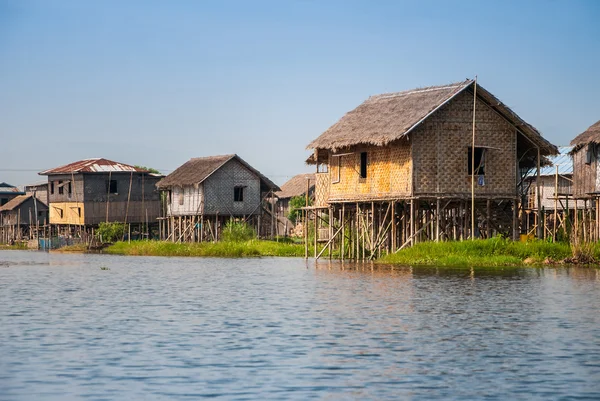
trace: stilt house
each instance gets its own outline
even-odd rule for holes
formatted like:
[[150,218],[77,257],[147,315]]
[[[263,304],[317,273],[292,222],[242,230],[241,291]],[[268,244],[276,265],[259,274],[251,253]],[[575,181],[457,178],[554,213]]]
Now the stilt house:
[[45,226],[48,219],[48,207],[44,202],[32,195],[19,195],[0,207],[0,240],[5,243],[12,241],[26,239],[30,239],[35,237],[40,226]]
[[255,225],[259,233],[272,224],[270,221],[260,222],[263,211],[263,199],[267,194],[277,191],[279,187],[235,154],[192,158],[160,181],[157,186],[166,193],[166,217],[161,229],[161,237],[175,241],[194,241],[219,240],[222,225],[230,219],[241,218]]
[[38,174],[48,176],[49,198],[49,224],[65,228],[72,226],[95,226],[102,222],[118,222],[130,224],[150,224],[155,223],[160,214],[160,200],[156,184],[162,176],[134,166],[101,158],[94,158],[74,162],[63,166],[43,171]]
[[[510,237],[518,236],[519,192],[527,171],[543,166],[543,157],[558,154],[558,148],[545,140],[539,132],[488,91],[472,80],[457,83],[373,96],[344,116],[307,146],[314,152],[307,162],[317,164],[316,183],[316,205],[342,220],[357,227],[358,237],[353,239],[354,255],[366,246],[371,255],[382,248],[394,249],[419,240],[466,238],[473,236],[483,237],[501,233]],[[473,191],[475,196],[475,209],[470,208]],[[475,218],[475,233],[471,227],[473,214]]]
[[[575,226],[577,230],[581,230],[582,236],[584,240],[600,240],[600,208],[597,207],[600,200],[600,170],[599,166],[600,152],[600,120],[576,137],[571,142],[572,148],[571,153],[573,160],[573,196],[584,204],[584,211],[581,217],[582,221],[580,222],[575,221]],[[579,217],[579,213],[574,216]]]

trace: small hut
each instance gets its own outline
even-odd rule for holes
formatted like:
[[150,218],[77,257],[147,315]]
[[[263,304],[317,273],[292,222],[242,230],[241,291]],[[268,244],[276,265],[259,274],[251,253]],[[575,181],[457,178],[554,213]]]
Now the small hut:
[[253,225],[260,234],[270,233],[275,221],[271,218],[263,222],[263,199],[280,188],[237,155],[230,154],[191,159],[160,181],[156,186],[165,194],[166,208],[161,231],[161,238],[177,242],[215,241],[219,239],[222,225],[231,219],[243,220]]
[[[382,249],[395,249],[418,241],[486,237],[499,233],[511,237],[519,237],[519,194],[527,171],[532,168],[541,169],[543,157],[558,154],[558,149],[542,137],[539,132],[488,91],[471,79],[457,83],[373,96],[347,114],[307,146],[314,151],[308,162],[317,165],[316,182],[316,207],[332,216],[336,216],[342,225],[350,224],[358,232],[340,241],[353,242],[348,255],[372,255]],[[471,208],[473,194],[476,208]]]
[[48,217],[48,207],[44,202],[32,195],[19,195],[0,207],[0,241],[6,243],[13,241],[36,238],[40,228],[46,225]]
[[157,219],[160,214],[160,203],[159,194],[155,185],[163,176],[134,166],[102,158],[93,158],[78,161],[62,166],[46,170],[38,174],[48,176],[49,200],[49,223],[53,226],[55,233],[70,236],[79,235],[103,222],[116,222],[133,225],[133,229],[148,236],[153,225],[157,225]]
[[573,158],[573,196],[584,204],[584,211],[575,215],[576,218],[581,218],[580,222],[575,224],[576,229],[580,230],[586,240],[600,240],[600,208],[598,208],[598,203],[600,199],[600,170],[599,166],[600,152],[600,120],[576,137],[571,142],[572,150],[570,152]]

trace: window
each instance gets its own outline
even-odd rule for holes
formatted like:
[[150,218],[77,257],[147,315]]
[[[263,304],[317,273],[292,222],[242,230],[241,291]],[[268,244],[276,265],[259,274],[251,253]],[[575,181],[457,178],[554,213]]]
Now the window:
[[9,199],[7,198],[0,198],[0,206],[1,206],[7,203]]
[[367,176],[367,152],[361,152],[360,155],[360,178],[366,178]]
[[58,194],[64,194],[64,189],[63,184],[62,186],[63,181],[58,181]]
[[78,216],[81,217],[81,207],[78,207],[77,210]]
[[118,193],[117,182],[116,180],[107,180],[106,183],[106,189],[109,194],[116,194]]
[[333,156],[330,158],[331,164],[331,169],[330,173],[331,181],[332,184],[339,183],[341,174],[340,172],[341,170],[341,156]]
[[179,205],[184,205],[184,190],[182,187],[179,191],[178,196],[179,194],[178,200],[179,198]]
[[[485,154],[486,148],[475,147],[474,160],[475,169],[474,174],[482,176],[485,175]],[[472,156],[472,147],[468,147],[468,174],[471,175],[473,174]]]
[[54,186],[54,182],[53,180],[50,184],[50,193],[53,194],[54,194],[55,190],[54,189],[55,184]]
[[243,202],[244,189],[245,188],[241,186],[238,186],[234,187],[234,201],[237,202]]
[[70,180],[68,183],[68,196],[71,197],[72,193],[72,185]]

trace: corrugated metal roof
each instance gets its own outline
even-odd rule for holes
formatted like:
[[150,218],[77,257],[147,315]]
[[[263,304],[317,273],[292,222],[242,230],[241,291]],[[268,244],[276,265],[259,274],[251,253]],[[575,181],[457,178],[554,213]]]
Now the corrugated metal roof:
[[109,160],[102,158],[94,158],[90,159],[86,159],[78,161],[62,166],[40,172],[40,175],[60,174],[71,173],[80,173],[85,172],[90,173],[113,172],[147,172],[147,170],[140,169],[130,165]]
[[[541,168],[540,173],[541,176],[555,175],[556,171],[556,165],[558,165],[558,173],[561,175],[569,175],[573,174],[573,162],[572,158],[569,154],[573,147],[571,146],[560,146],[558,148],[560,153],[555,156],[546,156],[551,161],[552,165]],[[533,174],[535,175],[535,171]]]
[[1,182],[0,185],[0,193],[5,194],[24,194],[24,192],[20,190],[16,187],[5,182]]

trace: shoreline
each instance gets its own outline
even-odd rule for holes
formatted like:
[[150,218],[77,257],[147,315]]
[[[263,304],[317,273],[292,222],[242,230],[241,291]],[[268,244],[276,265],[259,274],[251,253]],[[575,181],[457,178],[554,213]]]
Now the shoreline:
[[[450,268],[479,267],[493,268],[512,267],[582,266],[600,267],[596,261],[600,259],[600,243],[589,244],[586,255],[575,257],[571,245],[567,243],[553,243],[541,241],[517,242],[501,238],[485,239],[487,240],[435,242],[423,242],[393,254],[385,255],[372,263],[424,267],[446,267]],[[175,243],[163,241],[149,241],[145,240],[126,242],[116,242],[101,250],[89,250],[85,244],[69,246],[50,251],[54,253],[90,253],[128,256],[191,257],[251,258],[258,257],[305,257],[304,244],[285,241],[277,241],[253,239],[245,242],[189,243]],[[23,250],[23,248],[5,246],[0,249]],[[313,260],[314,249],[311,245],[308,255]],[[336,253],[331,260],[340,260]],[[322,258],[323,262],[329,258]]]

